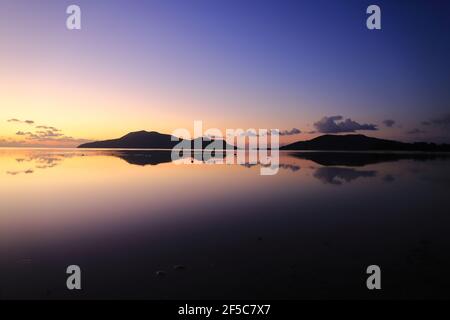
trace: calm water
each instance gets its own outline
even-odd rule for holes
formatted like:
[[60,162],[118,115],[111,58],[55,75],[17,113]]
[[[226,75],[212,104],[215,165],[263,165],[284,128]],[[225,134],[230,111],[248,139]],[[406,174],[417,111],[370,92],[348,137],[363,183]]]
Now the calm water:
[[[261,177],[259,165],[208,165],[195,158],[192,165],[172,163],[168,152],[68,150],[24,150],[0,149],[0,298],[148,298],[152,299],[239,298],[270,298],[283,299],[318,298],[405,298],[450,297],[450,258],[450,158],[418,154],[401,154],[281,153],[279,174]],[[68,292],[65,287],[67,265],[77,264],[82,268],[83,292]],[[382,271],[382,292],[369,292],[366,288],[366,266],[378,264]],[[165,271],[165,276],[157,276],[156,271]]]

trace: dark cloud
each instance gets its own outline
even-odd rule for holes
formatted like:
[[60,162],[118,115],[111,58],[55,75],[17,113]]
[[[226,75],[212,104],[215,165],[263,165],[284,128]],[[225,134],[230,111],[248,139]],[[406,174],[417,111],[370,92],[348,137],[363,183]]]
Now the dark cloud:
[[384,120],[383,123],[385,126],[391,128],[389,127],[393,127],[393,126],[396,122],[395,120],[387,119],[388,120]]
[[426,133],[426,131],[416,128],[414,129],[413,129],[409,131],[405,132],[408,134],[422,134]]
[[292,128],[291,130],[287,130],[279,131],[279,135],[281,136],[285,136],[296,135],[301,133],[301,130],[297,128]]
[[353,132],[361,130],[378,130],[377,126],[373,124],[360,124],[353,120],[349,118],[344,121],[342,116],[332,116],[330,117],[324,117],[319,121],[313,124],[315,128],[316,128],[318,132],[323,133],[338,133]]
[[8,122],[20,122],[20,120],[13,118],[15,119],[10,119],[6,121]]
[[449,114],[445,114],[439,117],[431,119],[426,121],[422,121],[421,124],[425,126],[433,126],[437,127],[448,128],[450,129],[450,112]]

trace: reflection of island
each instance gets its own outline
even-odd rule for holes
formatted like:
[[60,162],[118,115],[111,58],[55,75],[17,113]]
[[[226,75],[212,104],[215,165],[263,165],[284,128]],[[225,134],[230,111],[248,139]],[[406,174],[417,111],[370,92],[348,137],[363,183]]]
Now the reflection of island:
[[420,161],[433,160],[450,157],[450,154],[444,153],[398,153],[354,152],[316,152],[294,152],[289,154],[292,156],[301,159],[310,160],[324,166],[348,166],[357,167],[385,162],[390,162],[402,160],[413,160]]
[[377,173],[375,170],[359,170],[351,168],[329,167],[322,167],[315,170],[314,176],[325,184],[342,185],[343,181],[348,183],[352,181],[361,177],[366,178],[375,177]]
[[117,157],[124,160],[130,164],[142,166],[151,165],[157,165],[163,163],[168,163],[172,161],[171,156],[171,152],[165,151],[150,151],[146,152],[132,151],[118,151],[111,153],[111,156]]
[[[164,163],[168,163],[173,161],[172,156],[172,152],[167,150],[123,150],[113,151],[107,154],[111,156],[117,157],[124,160],[130,164],[143,166],[150,165],[156,165]],[[214,163],[210,162],[216,157],[220,159],[226,156],[226,152],[212,152],[186,151],[182,153],[176,153],[180,160],[186,160],[187,163],[191,162],[202,163]],[[231,154],[234,155],[234,152]]]

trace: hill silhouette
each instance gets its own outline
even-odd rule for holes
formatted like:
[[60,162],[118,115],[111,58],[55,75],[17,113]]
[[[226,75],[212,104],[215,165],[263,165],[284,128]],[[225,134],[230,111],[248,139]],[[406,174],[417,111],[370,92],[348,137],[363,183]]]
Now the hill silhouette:
[[450,151],[450,145],[446,144],[442,145],[438,145],[433,143],[418,142],[412,143],[407,143],[391,140],[380,139],[358,134],[353,134],[351,135],[323,135],[307,141],[300,141],[281,147],[280,150],[310,150],[361,151],[446,151]]
[[[172,149],[179,144],[182,140],[171,135],[158,133],[154,131],[150,132],[146,131],[138,131],[129,133],[122,137],[117,139],[106,140],[87,143],[78,146],[78,148],[100,148],[123,149]],[[206,148],[206,147],[216,140],[214,140],[207,138],[203,138],[202,149]],[[192,149],[196,146],[195,141],[201,139],[199,138],[193,140],[189,140]],[[222,149],[226,149],[228,146],[225,141],[221,141]],[[234,148],[231,145],[230,148]]]

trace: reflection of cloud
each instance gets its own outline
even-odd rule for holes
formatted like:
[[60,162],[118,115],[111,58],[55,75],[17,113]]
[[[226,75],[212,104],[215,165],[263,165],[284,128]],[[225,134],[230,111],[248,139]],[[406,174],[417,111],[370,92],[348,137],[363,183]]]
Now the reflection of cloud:
[[[34,169],[46,169],[55,167],[62,161],[67,157],[72,155],[68,155],[64,154],[62,155],[48,154],[34,154],[26,158],[17,158],[16,161],[20,164],[26,164],[27,166],[34,165]],[[7,171],[6,173],[10,175],[17,175],[22,173],[27,174],[35,173],[33,169],[29,169],[27,170]]]
[[293,172],[299,171],[301,168],[301,167],[297,165],[287,164],[281,164],[278,166],[282,169],[288,169],[292,171]]
[[318,168],[314,174],[314,176],[325,184],[342,185],[344,181],[348,183],[358,178],[363,177],[376,177],[377,172],[373,170],[358,170],[351,168],[329,167],[322,167]]
[[[301,168],[300,166],[291,164],[279,164],[279,167],[280,169],[289,170],[293,172],[299,171]],[[257,164],[246,163],[241,165],[247,168],[252,168],[258,166],[266,167],[270,167],[273,165],[269,164],[262,164],[258,163],[259,164]]]
[[353,132],[361,130],[378,130],[377,126],[373,124],[360,124],[354,121],[349,118],[343,121],[343,116],[332,116],[330,117],[324,117],[320,120],[314,124],[314,125],[318,132],[325,133],[336,133]]
[[388,183],[393,182],[395,181],[395,177],[394,176],[390,174],[386,174],[383,178],[383,181],[388,182]]

